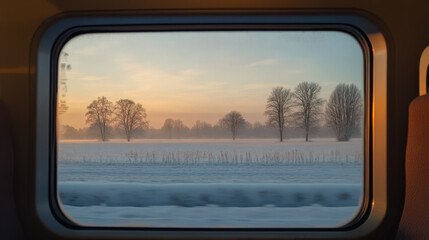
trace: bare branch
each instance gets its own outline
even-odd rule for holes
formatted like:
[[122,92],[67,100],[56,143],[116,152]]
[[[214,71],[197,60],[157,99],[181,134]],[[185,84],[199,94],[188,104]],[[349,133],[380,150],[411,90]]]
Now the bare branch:
[[116,115],[115,120],[117,122],[117,126],[124,131],[128,142],[129,142],[133,135],[136,130],[140,128],[144,128],[148,126],[148,122],[146,120],[147,115],[145,110],[142,105],[131,100],[127,99],[121,99],[116,102],[114,111]]
[[308,142],[310,129],[317,126],[320,120],[322,113],[321,109],[324,103],[324,100],[318,97],[321,91],[321,87],[319,84],[312,82],[302,82],[296,87],[293,95],[294,99],[294,106],[296,111],[293,115],[295,124],[299,127],[305,129],[305,138]]
[[112,121],[111,116],[113,112],[112,109],[112,102],[108,101],[106,97],[102,96],[101,99],[99,96],[96,101],[95,99],[89,106],[87,106],[86,118],[87,116],[86,123],[97,126],[100,132],[100,136],[102,141],[106,141],[107,139],[107,130],[110,125],[111,121]]
[[246,124],[246,122],[241,113],[240,113],[236,111],[231,111],[231,112],[225,115],[225,117],[219,120],[219,125],[223,128],[227,129],[231,132],[233,140],[235,141],[236,136],[237,138],[238,130],[241,128]]
[[325,112],[327,121],[330,126],[334,131],[337,137],[337,141],[349,141],[350,138],[354,130],[359,129],[359,127],[363,104],[360,90],[353,84],[339,84],[333,91],[327,104]]
[[273,88],[270,96],[268,97],[267,102],[265,114],[268,118],[267,123],[268,125],[276,127],[279,129],[280,141],[283,142],[283,133],[285,124],[290,112],[293,105],[292,99],[292,95],[289,89],[284,89],[282,86]]

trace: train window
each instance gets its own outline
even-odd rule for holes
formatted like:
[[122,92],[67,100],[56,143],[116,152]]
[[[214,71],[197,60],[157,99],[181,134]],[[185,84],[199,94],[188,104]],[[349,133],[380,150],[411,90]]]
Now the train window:
[[360,212],[364,198],[365,94],[365,57],[360,42],[349,33],[327,30],[217,31],[173,31],[85,33],[73,37],[65,43],[58,56],[56,173],[58,201],[65,215],[78,226],[200,228],[330,228],[341,227],[352,221]]
[[382,33],[372,22],[363,17],[348,15],[203,15],[94,15],[90,13],[60,15],[41,27],[35,37],[32,51],[36,100],[35,145],[35,204],[39,222],[53,233],[71,238],[115,236],[119,239],[142,238],[213,238],[321,238],[347,239],[366,236],[379,226],[387,211],[386,152],[386,62],[386,44]]

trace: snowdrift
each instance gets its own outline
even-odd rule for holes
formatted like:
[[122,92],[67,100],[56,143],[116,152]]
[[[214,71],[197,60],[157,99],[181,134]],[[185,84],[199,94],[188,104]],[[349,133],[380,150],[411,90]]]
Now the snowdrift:
[[130,183],[115,183],[101,182],[97,183],[79,182],[58,182],[59,201],[64,205],[77,206],[145,207],[154,206],[174,206],[189,207],[208,206],[231,207],[262,207],[266,206],[283,207],[321,206],[330,207],[339,207],[358,206],[361,200],[362,192],[362,186],[358,184],[234,184],[188,184],[184,183],[176,184],[152,184]]

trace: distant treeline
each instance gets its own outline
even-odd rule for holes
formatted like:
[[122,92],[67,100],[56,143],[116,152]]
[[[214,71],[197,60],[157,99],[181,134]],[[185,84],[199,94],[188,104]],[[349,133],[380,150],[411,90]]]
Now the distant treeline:
[[[180,127],[176,127],[171,130],[163,128],[156,129],[152,128],[144,129],[137,129],[133,137],[135,139],[222,139],[231,138],[231,134],[229,130],[221,127],[217,124],[213,125],[205,122],[198,121],[191,127],[184,126]],[[278,133],[277,129],[258,122],[251,124],[246,121],[246,126],[239,132],[238,137],[241,138],[278,138]],[[59,127],[59,139],[100,139],[100,134],[98,129],[96,126],[81,128],[77,129],[68,125],[63,125]],[[310,135],[313,138],[336,138],[335,134],[329,126],[322,126],[314,128]],[[286,127],[284,132],[287,132],[286,138],[302,138],[305,132],[302,128],[294,127]],[[109,127],[108,136],[111,139],[124,139],[125,137],[122,129],[114,127]],[[351,137],[361,137],[360,131],[355,131]]]
[[82,129],[76,129],[70,126],[61,126],[59,130],[59,137],[65,139],[73,139],[96,138],[106,141],[110,138],[126,138],[128,142],[133,138],[165,138],[169,139],[188,138],[231,138],[235,141],[236,137],[245,138],[273,138],[278,137],[281,141],[286,138],[304,137],[307,142],[310,137],[335,137],[339,141],[348,141],[351,137],[360,135],[363,116],[363,101],[360,90],[353,84],[339,83],[333,91],[328,101],[319,97],[321,86],[314,82],[303,82],[298,84],[294,91],[280,86],[273,88],[267,99],[265,115],[267,119],[265,124],[258,122],[252,124],[247,121],[240,111],[232,110],[219,120],[217,124],[213,125],[203,121],[196,121],[192,127],[186,126],[181,120],[168,118],[160,129],[154,129],[150,127],[146,111],[141,104],[129,99],[121,99],[113,103],[103,96],[99,97],[87,106],[86,122],[90,127]]

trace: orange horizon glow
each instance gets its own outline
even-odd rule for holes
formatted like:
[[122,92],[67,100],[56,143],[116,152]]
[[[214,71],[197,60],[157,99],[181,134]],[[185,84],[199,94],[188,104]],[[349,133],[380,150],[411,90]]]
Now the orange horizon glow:
[[66,88],[59,88],[59,96],[67,102],[68,110],[57,117],[59,124],[80,128],[88,127],[85,115],[88,105],[99,97],[104,96],[113,103],[121,99],[129,99],[141,104],[146,111],[149,127],[159,129],[167,118],[182,120],[185,125],[191,128],[197,120],[214,125],[230,111],[239,111],[249,123],[266,122],[264,114],[266,101],[273,87],[282,86],[292,91],[301,81],[318,82],[322,87],[320,98],[327,100],[332,91],[338,83],[355,83],[362,91],[364,82],[363,53],[357,40],[345,33],[332,31],[276,31],[270,32],[244,31],[238,32],[159,32],[123,33],[94,33],[80,35],[71,39],[61,51],[68,54],[61,58],[59,64],[67,63],[72,67],[60,73],[59,79],[66,78]]

